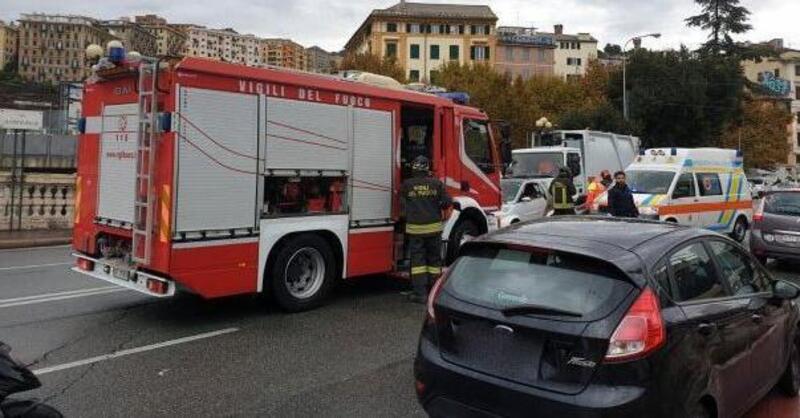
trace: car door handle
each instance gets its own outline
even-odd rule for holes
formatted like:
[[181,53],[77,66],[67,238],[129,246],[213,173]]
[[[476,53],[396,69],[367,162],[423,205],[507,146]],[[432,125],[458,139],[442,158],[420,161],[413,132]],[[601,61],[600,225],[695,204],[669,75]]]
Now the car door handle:
[[715,323],[700,323],[697,327],[697,331],[702,335],[710,335],[717,327]]
[[755,323],[759,324],[759,323],[763,322],[763,316],[759,314],[754,314],[752,315],[751,316],[751,320]]

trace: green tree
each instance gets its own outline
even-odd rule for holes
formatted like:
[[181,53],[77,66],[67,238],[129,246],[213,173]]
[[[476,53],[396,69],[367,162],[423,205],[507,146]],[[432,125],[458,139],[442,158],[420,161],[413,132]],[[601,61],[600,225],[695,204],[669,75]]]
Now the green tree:
[[603,52],[608,56],[617,56],[622,55],[622,49],[620,45],[616,44],[609,44],[607,43],[603,49]]
[[748,23],[749,9],[739,5],[739,0],[694,0],[703,10],[700,14],[685,19],[687,26],[701,28],[709,31],[708,40],[701,48],[701,50],[715,55],[721,52],[732,53],[737,49],[731,37],[732,34],[740,34],[749,31],[753,27]]
[[369,53],[358,53],[356,54],[349,54],[344,57],[340,66],[339,70],[356,70],[378,74],[390,77],[401,83],[406,83],[406,77],[403,68],[399,65],[394,57],[381,57],[377,55]]

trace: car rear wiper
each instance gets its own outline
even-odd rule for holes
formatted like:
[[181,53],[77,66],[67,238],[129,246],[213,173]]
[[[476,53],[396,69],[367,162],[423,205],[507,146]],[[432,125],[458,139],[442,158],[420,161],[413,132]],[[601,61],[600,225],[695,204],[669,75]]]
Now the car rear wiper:
[[582,313],[556,308],[541,305],[529,304],[523,304],[521,305],[515,305],[502,309],[501,312],[506,316],[512,316],[530,314],[559,315],[574,317],[582,317]]

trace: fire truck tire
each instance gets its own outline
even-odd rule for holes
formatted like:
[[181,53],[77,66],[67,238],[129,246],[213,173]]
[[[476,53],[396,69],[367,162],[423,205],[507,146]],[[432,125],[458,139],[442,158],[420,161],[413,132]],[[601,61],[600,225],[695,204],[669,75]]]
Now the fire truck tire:
[[447,249],[446,261],[448,265],[454,261],[462,244],[470,239],[480,235],[479,227],[470,219],[461,219],[456,223],[451,232],[448,240]]
[[312,234],[301,234],[288,239],[278,250],[270,271],[268,278],[273,298],[282,309],[291,312],[298,312],[312,309],[321,305],[326,299],[333,287],[335,281],[336,267],[334,253],[327,241],[318,235]]

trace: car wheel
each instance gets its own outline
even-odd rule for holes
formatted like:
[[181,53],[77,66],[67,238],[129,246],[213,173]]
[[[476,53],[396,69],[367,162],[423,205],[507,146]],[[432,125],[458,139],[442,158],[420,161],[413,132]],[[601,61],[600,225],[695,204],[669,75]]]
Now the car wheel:
[[273,297],[277,304],[286,311],[297,312],[312,309],[321,305],[329,294],[333,286],[336,267],[333,251],[327,241],[317,235],[311,234],[302,234],[289,239],[278,251],[270,270],[269,282]]
[[739,217],[736,221],[730,234],[731,238],[738,242],[743,242],[746,236],[747,230],[748,228],[746,219],[743,217]]
[[673,218],[669,218],[664,221],[668,223],[673,223],[677,224],[678,223],[677,219]]
[[456,223],[452,230],[448,241],[446,258],[447,264],[452,263],[455,259],[461,245],[465,242],[480,235],[480,231],[477,225],[471,219],[462,219]]
[[797,397],[800,390],[800,350],[798,350],[798,344],[796,343],[792,345],[789,362],[786,369],[778,382],[778,387],[786,396],[793,397]]

